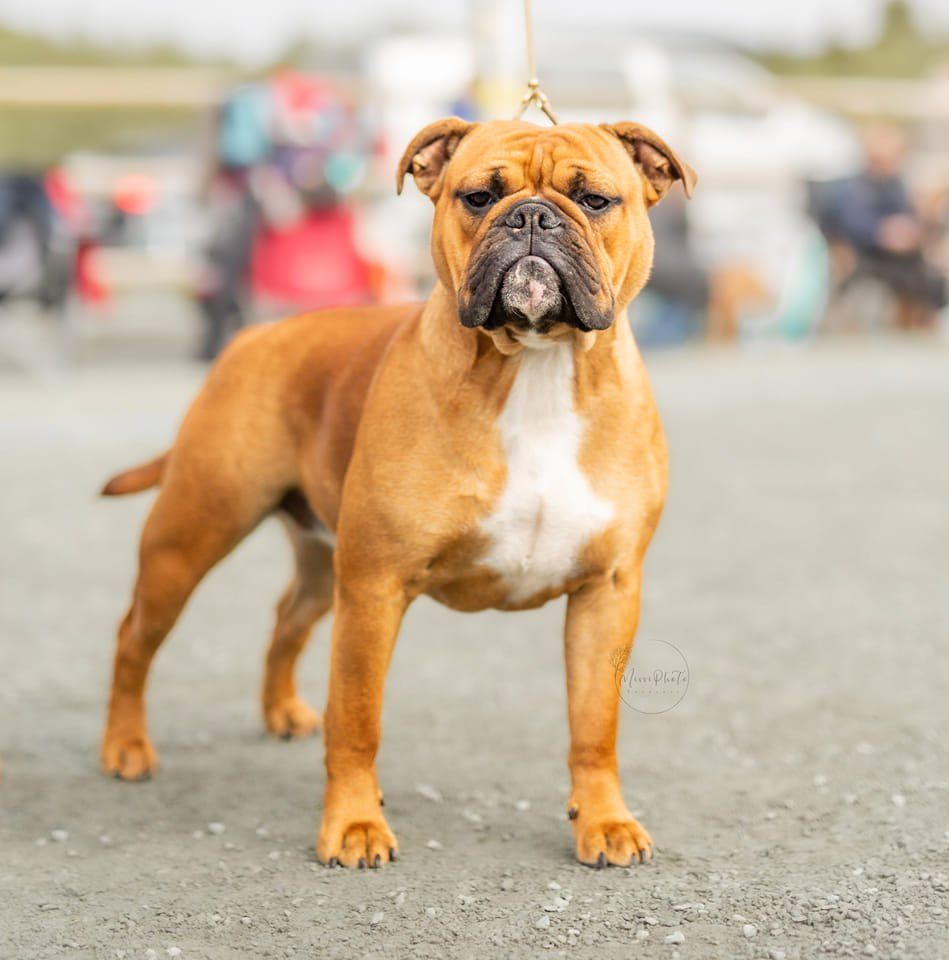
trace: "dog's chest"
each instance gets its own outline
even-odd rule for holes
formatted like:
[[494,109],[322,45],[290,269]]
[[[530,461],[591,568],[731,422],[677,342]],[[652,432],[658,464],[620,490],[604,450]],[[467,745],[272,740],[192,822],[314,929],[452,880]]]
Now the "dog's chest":
[[481,531],[488,536],[488,549],[482,561],[501,576],[507,588],[507,601],[516,603],[558,587],[576,573],[578,557],[589,539],[609,522],[613,514],[612,505],[596,496],[578,461],[584,426],[573,405],[574,361],[572,343],[553,343],[543,348],[523,350],[518,370],[499,423],[507,471],[505,487],[491,514],[482,522]]

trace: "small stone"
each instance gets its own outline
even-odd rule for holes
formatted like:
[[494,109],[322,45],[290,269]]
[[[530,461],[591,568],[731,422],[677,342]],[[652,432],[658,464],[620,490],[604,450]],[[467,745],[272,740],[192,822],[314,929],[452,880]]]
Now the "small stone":
[[867,943],[864,949],[863,954],[870,956],[875,955],[878,949],[871,943]]
[[899,808],[905,807],[906,803],[906,799],[904,795],[898,794],[894,794],[890,797],[893,804]]
[[642,918],[642,922],[650,926],[658,924],[658,917],[647,915]]
[[195,840],[201,840],[204,836],[204,832],[200,830],[194,830],[191,837]]
[[208,823],[207,828],[212,835],[220,835],[224,833],[226,829],[226,826],[220,822],[215,821]]
[[109,846],[111,843],[111,837],[107,834],[101,834],[98,839],[100,843],[105,846]]
[[481,824],[483,820],[482,816],[478,813],[467,808],[465,808],[461,814],[464,819],[473,824]]
[[680,944],[685,942],[685,934],[680,930],[676,930],[664,937],[664,944]]
[[746,918],[742,915],[737,913],[732,916],[732,920],[739,923],[746,923]]
[[36,839],[35,844],[39,847],[43,847],[47,845],[47,837],[41,837]]
[[154,960],[154,958],[157,958],[157,951],[151,948],[150,948],[145,951],[145,957],[149,960]]
[[814,785],[819,788],[825,786],[828,782],[827,776],[821,773],[819,773],[814,776],[813,781]]
[[502,890],[510,890],[514,887],[514,883],[513,878],[507,877],[502,879],[500,885]]
[[241,919],[241,923],[246,926],[251,926],[252,922],[251,918],[247,916],[243,916]]
[[469,895],[459,895],[458,898],[461,907],[466,907],[474,902],[474,897]]
[[550,918],[546,916],[543,916],[536,920],[534,927],[538,929],[545,929],[549,928],[551,923]]
[[256,836],[262,839],[268,838],[270,834],[268,828],[264,826],[259,826],[255,831]]
[[650,935],[649,930],[643,927],[637,930],[635,937],[640,940],[644,940],[649,939]]
[[424,798],[435,803],[440,803],[443,801],[443,797],[440,791],[432,785],[426,784],[419,784],[416,788],[417,792]]
[[769,960],[786,960],[786,954],[784,950],[778,948],[769,950]]
[[68,831],[61,829],[55,829],[51,831],[50,835],[53,840],[57,842],[65,842],[69,837]]
[[429,839],[426,844],[426,847],[433,850],[439,850],[443,849],[443,845],[439,841],[434,839]]
[[529,810],[531,805],[529,800],[523,799],[518,799],[514,805],[516,810],[520,812],[525,812]]
[[754,924],[747,923],[742,926],[742,932],[745,937],[749,939],[753,938],[757,936],[758,930]]
[[547,889],[552,890],[561,890],[561,885],[556,881],[550,881],[547,886]]
[[171,946],[166,949],[166,953],[168,956],[173,958],[180,957],[182,953],[182,951],[179,947],[175,946]]
[[436,908],[430,906],[425,908],[425,912],[428,917],[432,918],[436,917],[437,913]]
[[371,917],[369,922],[371,926],[376,926],[382,923],[385,917],[384,913],[381,911],[376,911]]

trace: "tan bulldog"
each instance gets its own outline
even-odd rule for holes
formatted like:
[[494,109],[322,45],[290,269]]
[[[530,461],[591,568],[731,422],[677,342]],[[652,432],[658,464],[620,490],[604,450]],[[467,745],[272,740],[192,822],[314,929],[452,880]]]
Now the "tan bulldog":
[[666,449],[652,394],[624,312],[649,275],[654,245],[646,211],[679,179],[690,193],[696,175],[657,135],[639,124],[536,126],[523,122],[468,123],[451,117],[424,128],[409,145],[398,169],[399,187],[407,172],[435,206],[432,248],[438,283],[424,305],[327,310],[252,329],[237,338],[212,369],[168,453],[109,481],[108,496],[161,486],[143,532],[132,606],[120,626],[102,758],[103,770],[124,779],[144,779],[157,764],[146,730],[144,691],[151,660],[201,578],[270,513],[283,518],[296,556],[296,573],[280,601],[263,682],[263,714],[268,731],[281,736],[302,736],[320,727],[321,718],[296,692],[293,669],[317,619],[334,609],[329,694],[325,717],[326,789],[316,853],[323,863],[373,867],[394,859],[399,845],[383,815],[375,765],[385,676],[403,614],[420,593],[462,611],[530,609],[567,594],[565,653],[569,707],[571,793],[568,806],[580,862],[623,865],[652,856],[651,839],[622,800],[615,750],[618,712],[615,652],[630,650],[638,619],[642,560],[662,510],[666,486]]

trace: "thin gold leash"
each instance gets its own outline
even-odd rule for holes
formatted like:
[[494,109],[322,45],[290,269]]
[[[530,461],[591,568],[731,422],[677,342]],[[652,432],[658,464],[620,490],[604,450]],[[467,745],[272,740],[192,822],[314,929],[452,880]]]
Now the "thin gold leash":
[[519,119],[530,106],[535,106],[543,112],[555,126],[558,122],[556,116],[553,111],[548,98],[539,85],[536,68],[533,27],[531,11],[531,0],[524,0],[524,9],[527,56],[529,78],[527,88],[514,119]]

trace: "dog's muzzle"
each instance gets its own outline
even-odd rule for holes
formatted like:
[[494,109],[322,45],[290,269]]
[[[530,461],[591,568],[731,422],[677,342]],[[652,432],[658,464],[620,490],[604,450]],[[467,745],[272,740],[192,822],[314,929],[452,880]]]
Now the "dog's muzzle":
[[516,203],[498,217],[485,236],[475,254],[459,297],[460,319],[464,326],[495,329],[510,323],[544,332],[556,323],[564,323],[582,330],[605,329],[612,321],[612,309],[604,310],[597,303],[601,280],[592,255],[578,231],[555,205],[546,200],[528,199]]

